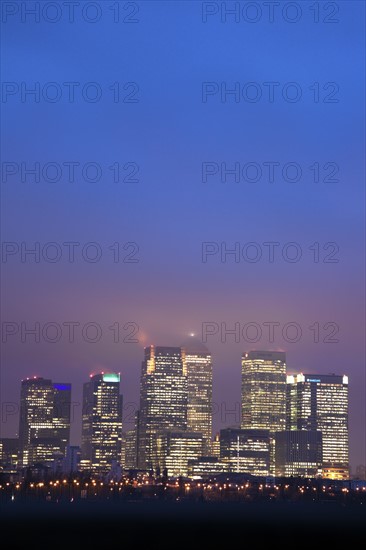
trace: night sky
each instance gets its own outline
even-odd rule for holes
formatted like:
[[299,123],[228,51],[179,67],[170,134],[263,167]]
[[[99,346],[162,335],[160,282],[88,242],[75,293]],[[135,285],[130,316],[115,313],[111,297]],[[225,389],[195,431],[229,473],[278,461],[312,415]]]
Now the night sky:
[[[319,23],[314,22],[313,2],[296,2],[303,12],[298,22],[285,21],[297,15],[291,9],[284,18],[282,1],[271,23],[264,2],[254,2],[263,12],[256,23],[245,20],[256,16],[250,9],[236,23],[233,15],[221,22],[220,11],[203,21],[202,10],[220,8],[220,2],[204,6],[198,1],[145,1],[120,4],[119,22],[113,22],[112,1],[98,2],[101,18],[93,24],[81,16],[81,1],[71,24],[64,6],[60,21],[51,24],[52,9],[36,24],[31,16],[9,15],[2,28],[2,81],[8,83],[2,96],[2,181],[2,234],[3,246],[2,328],[3,335],[1,436],[12,437],[17,431],[18,417],[11,403],[19,404],[21,378],[38,375],[73,384],[74,415],[71,442],[79,444],[82,384],[97,370],[120,371],[125,407],[124,429],[132,428],[133,411],[138,405],[140,368],[145,344],[180,345],[191,331],[202,340],[202,323],[212,323],[217,333],[206,338],[214,363],[214,429],[239,423],[241,353],[251,349],[286,350],[289,372],[349,374],[350,380],[350,445],[352,469],[365,461],[364,211],[364,2],[337,2],[339,13],[331,15],[320,1]],[[238,182],[232,174],[222,178],[222,162],[230,169],[237,163],[246,167]],[[41,327],[40,343],[23,333],[21,322],[29,328],[38,322]],[[224,337],[221,322],[229,329],[240,323],[240,338]],[[29,168],[40,163],[40,181],[21,170],[21,162]],[[20,91],[40,85],[40,101]],[[40,259],[24,254],[24,247],[32,248],[39,242]],[[242,253],[240,258],[219,253],[236,245]],[[202,258],[202,243],[209,242],[214,253]],[[267,242],[276,242],[273,261],[269,261]],[[74,341],[70,342],[68,323],[76,321]],[[272,341],[268,337],[268,322],[277,323]],[[268,163],[274,163],[274,181],[268,181]],[[69,261],[69,242],[74,242],[74,262]],[[215,174],[203,178],[203,162]],[[236,87],[241,96],[220,94]],[[68,82],[74,82],[74,100],[70,99]],[[74,161],[75,178],[67,170]],[[268,82],[276,83],[270,98]],[[88,7],[88,18],[99,15]],[[255,337],[259,325],[263,337]],[[302,335],[294,341],[299,326]]]

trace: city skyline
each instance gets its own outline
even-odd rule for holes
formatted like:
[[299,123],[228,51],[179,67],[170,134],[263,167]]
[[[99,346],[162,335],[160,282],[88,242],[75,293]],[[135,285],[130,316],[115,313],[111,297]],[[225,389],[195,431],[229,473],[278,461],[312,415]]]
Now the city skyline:
[[[40,14],[40,22],[20,11],[4,16],[2,62],[5,89],[2,106],[3,139],[2,222],[2,326],[3,330],[1,402],[18,404],[18,380],[34,374],[73,381],[76,401],[81,402],[81,386],[91,371],[121,371],[130,403],[138,402],[141,348],[152,343],[178,346],[190,331],[201,334],[203,322],[220,329],[205,342],[212,353],[215,380],[213,401],[233,409],[240,400],[240,355],[247,347],[286,350],[295,372],[348,372],[350,380],[351,463],[365,464],[365,411],[364,170],[364,2],[339,1],[336,15],[319,3],[319,14],[306,3],[298,21],[291,23],[279,5],[272,23],[266,5],[258,3],[259,22],[250,23],[243,15],[222,17],[220,1],[217,14],[203,16],[201,2],[138,1],[137,23],[123,22],[122,2],[117,24],[107,1],[99,4],[102,16],[95,24],[84,20],[81,6],[75,8],[75,22],[71,24],[66,7],[61,2],[62,18],[53,24]],[[302,333],[297,342],[290,342],[283,328],[290,322],[300,325]],[[221,324],[232,330],[240,323],[239,342],[232,336],[221,342]],[[5,435],[14,433],[13,416],[8,415],[1,427]],[[23,331],[33,329],[39,322],[40,342]],[[278,323],[271,338],[268,323]],[[101,100],[88,102],[99,92]]]
[[[120,373],[90,374],[88,382],[84,383],[80,469],[106,475],[116,461],[125,467],[126,454],[133,452],[126,444],[128,433],[134,440],[135,457],[131,459],[135,468],[146,469],[165,468],[168,463],[173,470],[177,467],[166,459],[164,453],[176,453],[171,446],[180,433],[197,447],[196,454],[187,455],[191,460],[206,456],[217,456],[213,444],[212,419],[215,405],[211,402],[212,388],[211,355],[208,349],[192,336],[185,347],[146,346],[140,381],[140,403],[135,412],[138,422],[129,430],[124,426],[122,408],[123,396],[120,392]],[[349,472],[348,375],[297,374],[286,371],[286,353],[269,350],[253,350],[242,353],[242,391],[241,406],[243,414],[240,422],[226,422],[220,431],[220,440],[233,430],[246,440],[253,433],[258,439],[268,437],[268,453],[268,473],[274,474],[277,463],[276,434],[284,435],[285,430],[306,430],[298,441],[307,441],[316,446],[315,433],[322,435],[320,444],[323,448],[324,473],[328,472],[331,477],[339,472],[341,477],[347,479]],[[54,384],[49,380],[34,377],[22,381],[21,400],[23,411],[20,421],[21,434],[25,430],[22,426],[29,415],[24,414],[26,399],[34,413],[30,425],[40,424],[42,429],[35,437],[41,446],[43,432],[50,438],[50,429],[55,421],[59,433],[66,433],[69,446],[70,410],[74,402],[70,400],[71,384]],[[203,425],[201,417],[197,427],[188,422],[190,400],[202,410],[211,405],[211,412]],[[189,386],[189,366],[196,368],[195,387]],[[316,472],[315,463],[307,465],[304,443],[304,471]],[[208,369],[202,371],[202,363],[196,363],[199,356],[209,358]],[[54,407],[53,401],[60,394],[64,397],[56,403],[64,407]],[[26,448],[23,441],[19,446],[22,457]],[[192,440],[198,433],[201,437],[199,445]],[[59,416],[69,419],[67,424],[60,423]],[[37,460],[29,461],[22,458],[20,464],[26,465]],[[59,449],[65,456],[66,442]],[[179,443],[177,448],[185,457],[185,452]],[[41,447],[39,456],[48,456]],[[180,370],[182,374],[181,383],[177,385]],[[68,393],[69,401],[65,402],[65,389]],[[198,394],[205,395],[198,402],[196,398]],[[282,438],[282,446],[291,442]],[[250,449],[245,442],[243,449]],[[187,461],[184,471],[188,474]],[[33,409],[38,404],[42,409]],[[210,426],[209,434],[205,425]],[[52,461],[52,452],[48,461]]]
[[[77,361],[71,354],[75,348],[74,344],[64,345],[60,342],[52,345],[29,343],[19,347],[29,351],[32,361],[37,363],[38,367],[30,370],[24,362],[16,367],[2,372],[2,387],[4,392],[7,380],[12,383],[3,400],[3,420],[1,428],[3,437],[12,437],[18,429],[19,402],[18,379],[36,375],[54,379],[67,379],[73,383],[74,419],[71,426],[72,442],[79,443],[79,429],[81,422],[82,385],[91,373],[104,371],[121,372],[125,397],[124,412],[133,428],[133,411],[138,409],[141,355],[143,351],[143,343],[115,344],[112,338],[113,334],[110,330],[110,341],[108,346],[103,345],[104,359],[98,351],[98,361],[95,360],[95,346],[99,348],[99,344],[82,343],[83,356],[90,357],[90,361]],[[218,336],[209,337],[204,345],[209,346],[213,361],[213,401],[217,408],[213,417],[214,431],[218,432],[222,426],[221,418],[226,416],[225,411],[233,411],[231,418],[236,416],[238,425],[239,420],[241,397],[241,371],[239,367],[243,351],[250,348],[249,344],[235,342],[233,337],[229,335],[226,343],[221,343]],[[337,353],[338,345],[307,342],[307,347],[300,342],[290,345],[283,341],[280,346],[270,346],[278,351],[287,350],[290,371],[298,374],[302,372],[326,374],[334,372],[341,373],[345,371],[343,357]],[[352,375],[350,386],[350,460],[353,470],[360,464],[365,464],[363,420],[356,396],[364,387]],[[156,339],[157,342],[166,342],[173,346],[185,341],[193,331],[186,331],[185,334]],[[313,356],[318,346],[329,349],[329,359],[323,362],[324,355]],[[17,371],[21,371],[21,376],[17,376]],[[149,338],[147,343],[155,339]],[[309,360],[307,355],[309,349]]]
[[14,547],[28,545],[31,532],[38,548],[106,545],[114,540],[164,549],[178,539],[183,546],[232,545],[242,532],[246,540],[302,542],[301,534],[332,549],[344,537],[349,546],[363,540],[366,493],[366,386],[365,31],[365,0],[77,0],[1,0],[0,5],[1,213],[0,510]]

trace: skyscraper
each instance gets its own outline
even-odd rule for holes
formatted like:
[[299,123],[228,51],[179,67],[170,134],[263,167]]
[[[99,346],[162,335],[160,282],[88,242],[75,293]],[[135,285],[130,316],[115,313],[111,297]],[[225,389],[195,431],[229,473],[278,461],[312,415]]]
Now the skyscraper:
[[83,389],[82,434],[81,458],[80,467],[84,470],[89,470],[97,474],[106,474],[110,469],[113,462],[119,462],[121,455],[122,421],[122,397],[120,393],[120,374],[112,373],[103,373],[90,376],[89,382],[85,383]]
[[335,479],[347,479],[349,475],[348,412],[348,377],[337,375],[299,374],[287,376],[287,429],[294,430],[310,430],[322,432],[323,460],[323,476]]
[[207,456],[211,453],[212,425],[212,362],[211,355],[206,346],[201,343],[198,339],[192,337],[182,346],[185,351],[187,372],[188,394],[187,427],[189,431],[194,432],[201,433],[203,438],[203,454]]
[[286,424],[286,356],[284,352],[270,351],[250,351],[242,354],[242,429],[259,429],[270,430],[271,460],[270,471],[274,474],[275,464],[275,445],[274,432],[285,430]]
[[139,428],[140,410],[135,411],[134,428],[126,432],[125,439],[125,461],[124,465],[123,465],[125,469],[137,469],[139,462],[139,436],[140,432]]
[[152,345],[145,348],[145,357],[142,363],[140,395],[139,436],[138,468],[151,469],[159,465],[159,458],[157,450],[157,435],[169,431],[185,431],[187,427],[187,371],[184,351],[178,347],[156,347]]
[[60,441],[60,451],[65,457],[70,438],[70,421],[71,399],[71,384],[59,383],[53,383],[54,393],[53,422],[53,424],[56,436]]
[[20,451],[20,462],[24,467],[36,463],[51,463],[56,456],[65,455],[66,446],[69,442],[70,426],[71,384],[54,383],[50,380],[39,377],[22,380],[21,387],[20,412],[19,439]]
[[284,352],[264,351],[251,351],[243,354],[242,359],[242,428],[255,429],[266,429],[272,432],[285,429],[286,423],[286,357]]
[[124,469],[135,469],[137,464],[137,456],[136,433],[136,429],[132,429],[127,431],[125,437],[125,461],[123,465]]

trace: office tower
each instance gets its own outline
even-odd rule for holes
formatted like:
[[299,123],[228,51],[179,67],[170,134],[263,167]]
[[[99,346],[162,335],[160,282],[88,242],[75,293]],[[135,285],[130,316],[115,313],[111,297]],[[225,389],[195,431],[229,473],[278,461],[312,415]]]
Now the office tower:
[[84,384],[83,391],[82,432],[81,459],[80,468],[101,475],[108,473],[113,463],[120,461],[121,453],[122,423],[122,397],[120,393],[120,374],[114,373],[101,373],[90,376],[90,381]]
[[212,364],[211,355],[206,346],[201,343],[197,338],[192,337],[182,345],[185,352],[187,372],[188,396],[187,421],[187,429],[192,432],[202,433],[204,444],[204,454],[209,455],[211,451],[212,427]]
[[135,452],[134,461],[134,467],[137,469],[140,463],[139,455],[141,446],[140,445],[140,410],[137,410],[135,413],[134,437],[135,438],[134,445]]
[[66,447],[69,441],[70,427],[71,384],[54,383],[50,380],[39,377],[30,378],[23,380],[21,386],[20,413],[19,438],[21,465],[26,466],[38,463],[52,463],[55,456],[64,455]]
[[54,393],[53,422],[54,429],[60,441],[60,451],[63,456],[65,456],[67,447],[70,439],[70,423],[71,401],[71,384],[59,383],[53,383]]
[[167,470],[168,476],[175,477],[181,476],[188,477],[188,461],[202,457],[203,443],[203,438],[201,434],[193,432],[178,432],[169,431],[157,435],[157,446],[158,466],[161,471]]
[[19,456],[19,438],[0,438],[0,465],[3,469],[8,468],[14,469],[18,466]]
[[125,437],[125,450],[124,457],[125,455],[124,469],[137,469],[139,462],[138,456],[139,458],[139,427],[140,411],[136,410],[134,418],[134,427],[126,432]]
[[284,352],[262,351],[251,351],[243,354],[242,359],[242,428],[259,429],[266,429],[272,432],[279,431],[286,428],[286,358]]
[[348,411],[348,377],[339,375],[299,374],[287,376],[287,429],[294,430],[313,430],[322,432],[323,452],[323,477],[335,479],[347,479],[349,475]]
[[21,466],[27,466],[37,462],[43,462],[42,458],[48,458],[47,462],[51,461],[51,457],[41,457],[41,442],[44,441],[46,433],[50,434],[52,429],[52,425],[54,402],[54,390],[51,380],[38,377],[30,378],[21,381],[19,437],[21,461]]
[[252,351],[243,353],[242,360],[242,415],[241,428],[246,429],[264,429],[270,431],[271,454],[271,473],[274,474],[275,466],[275,445],[274,432],[284,430],[286,426],[286,356],[284,352],[268,351]]
[[285,476],[316,477],[322,475],[322,435],[320,431],[300,430],[286,430],[275,434],[275,468],[277,476]]
[[127,436],[126,432],[122,431],[121,436],[121,446],[120,465],[123,470],[125,468],[126,460],[126,436]]
[[220,457],[221,461],[227,464],[229,472],[244,473],[259,476],[268,476],[270,469],[270,434],[268,430],[254,429],[225,428],[220,431]]
[[137,451],[136,430],[132,429],[126,432],[125,443],[125,458],[124,469],[137,469]]
[[145,357],[142,363],[140,394],[139,439],[139,445],[138,468],[143,469],[157,468],[159,460],[157,456],[157,435],[169,431],[187,429],[187,379],[185,355],[182,349],[178,347],[156,347],[152,345],[145,348]]

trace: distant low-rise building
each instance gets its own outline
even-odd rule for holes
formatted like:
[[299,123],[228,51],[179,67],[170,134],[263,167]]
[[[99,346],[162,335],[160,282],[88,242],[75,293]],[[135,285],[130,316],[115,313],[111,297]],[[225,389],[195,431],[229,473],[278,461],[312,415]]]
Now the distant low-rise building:
[[286,428],[292,430],[300,430],[321,431],[322,437],[323,477],[333,479],[349,479],[349,439],[348,416],[348,377],[344,375],[303,374],[287,375],[286,420]]
[[209,457],[202,457],[188,461],[188,476],[194,478],[200,478],[204,479],[208,477],[214,476],[228,471],[228,463],[221,461],[216,457],[211,456]]
[[140,391],[140,410],[138,428],[138,468],[149,470],[161,467],[161,458],[158,446],[158,436],[170,431],[187,431],[187,404],[188,400],[187,377],[187,371],[185,353],[180,347],[171,347],[150,345],[145,348],[144,353],[145,357],[142,363]]
[[67,383],[54,383],[49,379],[45,379],[41,377],[34,377],[22,380],[21,387],[19,432],[20,458],[21,465],[25,467],[35,464],[47,464],[51,467],[56,457],[61,454],[65,456],[66,447],[69,442],[70,430],[71,384]]
[[83,389],[82,437],[80,468],[98,474],[107,474],[110,470],[113,463],[121,460],[122,418],[122,397],[120,393],[120,373],[105,373],[91,375],[89,382],[85,383]]
[[159,460],[159,466],[162,472],[166,468],[169,477],[188,476],[188,465],[189,461],[201,457],[204,446],[204,441],[202,435],[195,432],[167,432],[157,437],[157,445]]
[[220,431],[220,457],[221,461],[227,464],[229,472],[246,473],[258,476],[267,476],[270,472],[270,434],[269,430],[253,429],[226,428]]
[[66,448],[66,456],[63,461],[63,465],[62,469],[64,474],[71,474],[75,473],[79,471],[79,466],[81,458],[81,450],[80,446],[71,445]]
[[275,463],[277,476],[284,476],[317,477],[322,475],[322,435],[320,431],[297,430],[287,430],[275,433]]

